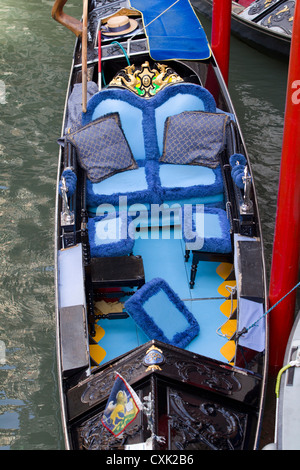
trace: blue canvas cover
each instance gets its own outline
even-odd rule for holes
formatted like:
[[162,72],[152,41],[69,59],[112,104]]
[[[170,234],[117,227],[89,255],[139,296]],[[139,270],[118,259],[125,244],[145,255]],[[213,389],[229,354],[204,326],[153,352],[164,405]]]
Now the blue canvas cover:
[[172,59],[195,60],[202,60],[211,57],[211,52],[206,35],[189,1],[190,0],[148,0],[130,0],[131,7],[143,13],[143,21],[148,39],[150,52],[151,57],[155,60],[168,60]]

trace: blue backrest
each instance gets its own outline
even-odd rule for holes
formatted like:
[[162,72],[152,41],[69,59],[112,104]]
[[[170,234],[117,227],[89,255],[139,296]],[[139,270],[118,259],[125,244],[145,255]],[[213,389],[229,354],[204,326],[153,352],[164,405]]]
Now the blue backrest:
[[216,104],[211,94],[204,88],[198,85],[187,83],[178,83],[166,87],[153,97],[148,99],[143,98],[125,89],[111,87],[103,90],[94,95],[89,101],[87,107],[87,112],[83,114],[82,123],[84,125],[89,123],[100,117],[113,112],[119,112],[122,127],[133,154],[136,160],[151,159],[159,159],[162,152],[164,127],[165,121],[168,117],[186,111],[197,111],[216,112]]

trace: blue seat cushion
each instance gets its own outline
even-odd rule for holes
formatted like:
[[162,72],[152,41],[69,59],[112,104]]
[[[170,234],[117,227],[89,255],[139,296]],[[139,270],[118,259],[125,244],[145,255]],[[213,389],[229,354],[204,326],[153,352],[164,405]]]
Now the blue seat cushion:
[[88,219],[88,230],[90,246],[91,257],[100,257],[123,256],[127,255],[131,253],[134,245],[134,233],[130,233],[130,222],[133,220],[128,216],[126,212],[114,213]]
[[210,113],[196,111],[192,112],[184,112],[174,116],[168,117],[165,123],[164,138],[164,148],[160,161],[163,162],[177,164],[184,164],[203,165],[212,168],[216,168],[220,163],[219,155],[224,148],[225,140],[225,128],[229,118],[226,114]]
[[128,206],[138,203],[147,204],[160,204],[163,202],[169,202],[178,201],[180,205],[188,203],[195,198],[197,202],[208,204],[222,204],[224,200],[223,182],[221,168],[213,169],[201,166],[164,164],[160,164],[155,161],[147,161],[145,165],[136,169],[115,174],[115,175],[98,183],[93,183],[87,180],[86,191],[87,189],[87,203],[91,211],[95,213],[101,211],[101,204],[110,204],[115,207],[119,206],[120,196],[126,196]]
[[167,200],[182,200],[193,197],[206,198],[204,202],[213,203],[223,199],[223,182],[220,168],[213,169],[204,167],[200,170],[195,167],[189,170],[181,168],[189,165],[168,165],[169,169],[159,162],[163,147],[163,137],[164,123],[168,117],[186,111],[203,111],[211,113],[216,113],[216,105],[213,97],[206,89],[198,85],[187,83],[179,83],[168,86],[156,95],[149,99],[142,98],[124,89],[111,88],[105,89],[93,96],[88,103],[87,111],[82,117],[82,123],[86,125],[111,110],[119,113],[123,131],[131,149],[138,168],[113,175],[109,179],[96,183],[87,180],[87,205],[95,210],[100,204],[111,204],[117,207],[119,203],[119,197],[123,195],[128,197],[128,205],[136,203],[161,203]]
[[126,90],[105,89],[100,93],[96,94],[93,101],[90,106],[93,106],[90,111],[88,106],[89,115],[84,116],[84,122],[91,122],[109,113],[118,112],[122,128],[132,152],[136,160],[145,159],[145,145],[143,133],[143,110],[140,108],[142,99],[138,97],[133,98],[130,92]]
[[218,208],[208,208],[201,205],[197,205],[191,208],[186,208],[182,212],[182,234],[186,244],[186,249],[195,250],[212,253],[230,253],[232,250],[230,230],[230,223],[225,210]]
[[138,168],[122,130],[118,113],[113,113],[102,117],[97,120],[78,129],[74,132],[66,135],[66,141],[72,143],[76,148],[79,163],[87,172],[88,179],[92,182],[98,182],[118,172]]
[[103,90],[93,96],[89,101],[87,105],[87,112],[82,115],[82,124],[85,125],[96,119],[108,113],[114,112],[118,112],[120,116],[121,125],[132,152],[135,160],[146,159],[154,159],[158,160],[162,152],[164,123],[167,118],[171,115],[180,113],[184,111],[197,111],[216,112],[216,104],[214,99],[210,92],[201,86],[189,83],[177,83],[164,88],[161,92],[149,99],[142,98],[125,89],[109,88]]
[[[168,163],[159,165],[159,176],[163,200],[178,200],[186,198],[199,197],[211,197],[214,203],[217,195],[219,202],[223,200],[223,181],[222,172],[220,167],[214,169],[198,165],[188,165],[166,164]],[[208,204],[211,201],[207,200]]]
[[143,331],[149,339],[156,339],[175,346],[183,348],[196,336],[199,334],[200,329],[198,323],[192,314],[174,291],[170,287],[166,281],[160,278],[154,278],[139,289],[130,299],[125,302],[125,309]]
[[91,207],[97,207],[102,204],[111,204],[118,207],[120,196],[126,196],[128,205],[136,203],[160,203],[160,189],[158,186],[158,170],[159,166],[158,162],[149,160],[145,162],[139,163],[138,168],[128,171],[121,172],[114,175],[109,178],[98,183],[93,183],[87,179],[86,192],[87,190],[87,204]]

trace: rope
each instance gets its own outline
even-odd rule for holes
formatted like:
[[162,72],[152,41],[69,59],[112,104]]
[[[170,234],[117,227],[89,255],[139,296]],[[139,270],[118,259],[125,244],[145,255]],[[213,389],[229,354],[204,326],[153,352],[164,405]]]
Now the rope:
[[119,46],[123,52],[127,61],[127,64],[130,66],[131,65],[128,57],[127,53],[122,45],[117,41],[113,41],[111,44],[111,45],[115,44]]
[[66,168],[63,172],[61,176],[61,180],[59,184],[59,192],[62,196],[63,186],[63,178],[65,179],[66,189],[67,189],[68,197],[71,197],[74,193],[76,189],[77,180],[77,176],[76,175],[71,168]]
[[276,397],[279,398],[279,392],[281,379],[282,375],[288,368],[292,367],[293,364],[289,363],[280,370],[277,376],[275,390]]
[[290,363],[283,367],[282,367],[277,376],[275,388],[276,402],[275,422],[275,431],[274,442],[277,443],[278,439],[278,425],[279,405],[279,399],[280,385],[282,374],[294,364]]
[[155,21],[169,10],[176,4],[181,0],[177,0],[166,9],[152,20],[146,25],[145,24],[145,28],[147,27]]
[[[231,306],[230,313],[228,317],[229,320],[233,312],[233,296],[236,292],[236,286],[231,286],[227,285],[225,286],[226,290],[230,293]],[[227,335],[222,333],[222,332],[220,333],[222,326],[226,324],[228,320],[224,323],[224,324],[217,328],[216,333],[220,336],[224,338],[229,339]]]
[[292,289],[277,302],[268,310],[257,320],[251,325],[248,328],[244,327],[241,331],[237,333],[237,339],[244,334],[246,334],[249,330],[255,326],[257,326],[258,322],[261,320],[268,314],[280,303],[289,295],[296,289],[300,286],[300,282],[298,282]]

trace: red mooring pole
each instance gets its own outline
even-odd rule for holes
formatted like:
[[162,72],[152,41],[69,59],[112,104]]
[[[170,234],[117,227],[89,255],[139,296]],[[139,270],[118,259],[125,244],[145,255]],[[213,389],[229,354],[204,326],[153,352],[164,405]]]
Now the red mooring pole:
[[[282,151],[276,219],[269,293],[269,307],[273,305],[287,294],[298,282],[298,275],[300,256],[300,59],[300,2],[298,1],[295,6],[293,29],[290,54],[286,101]],[[270,373],[277,373],[283,364],[285,350],[294,319],[297,289],[295,290],[270,312],[270,352],[269,367]]]
[[230,48],[231,17],[232,0],[213,0],[212,30],[211,37],[211,44],[212,50],[223,76],[226,85],[228,85],[229,66]]

